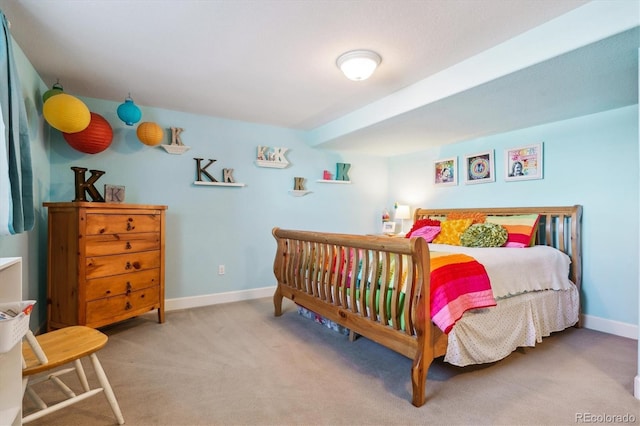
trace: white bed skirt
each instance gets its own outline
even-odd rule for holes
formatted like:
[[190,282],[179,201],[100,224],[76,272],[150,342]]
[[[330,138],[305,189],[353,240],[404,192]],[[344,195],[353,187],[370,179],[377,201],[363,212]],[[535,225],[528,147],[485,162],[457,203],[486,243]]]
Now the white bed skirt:
[[467,312],[458,320],[448,336],[448,347],[444,360],[452,365],[461,366],[494,362],[504,358],[519,347],[527,346],[532,347],[553,332],[560,331],[576,324],[579,317],[579,295],[576,287],[566,290],[549,290],[526,293],[513,297],[498,300],[496,307],[475,310]]

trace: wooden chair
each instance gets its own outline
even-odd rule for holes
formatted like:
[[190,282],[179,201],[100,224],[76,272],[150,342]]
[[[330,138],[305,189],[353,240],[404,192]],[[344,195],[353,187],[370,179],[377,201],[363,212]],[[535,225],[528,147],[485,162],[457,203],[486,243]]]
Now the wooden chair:
[[[95,353],[106,345],[108,337],[99,331],[85,326],[71,326],[46,333],[35,337],[29,330],[22,345],[23,357],[23,390],[40,409],[22,418],[22,422],[26,423],[66,407],[102,392],[104,393],[119,424],[124,424],[124,419],[112,389],[105,373]],[[31,386],[51,379],[68,398],[49,407],[34,390]],[[101,387],[91,389],[87,380],[81,361],[83,357],[88,357],[92,364]],[[84,392],[77,394],[58,377],[72,371],[76,372]],[[67,368],[51,371],[67,364],[71,364]],[[49,373],[36,377],[32,376],[45,372]]]

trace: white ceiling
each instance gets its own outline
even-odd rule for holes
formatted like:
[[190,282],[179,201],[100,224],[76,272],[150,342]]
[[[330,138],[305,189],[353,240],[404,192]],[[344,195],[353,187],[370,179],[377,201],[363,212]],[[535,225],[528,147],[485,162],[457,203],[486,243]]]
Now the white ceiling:
[[[576,0],[141,0],[0,0],[0,7],[10,21],[12,35],[46,83],[51,86],[58,78],[66,93],[120,102],[130,93],[136,104],[309,131],[314,146],[389,155],[423,150],[427,146],[448,143],[638,103],[638,30],[631,30],[481,84],[398,112],[378,115],[376,121],[333,132],[349,116],[398,94],[405,95],[414,87],[486,52],[589,2]],[[345,51],[362,48],[375,50],[384,61],[371,79],[360,83],[347,80],[335,66],[336,58]]]

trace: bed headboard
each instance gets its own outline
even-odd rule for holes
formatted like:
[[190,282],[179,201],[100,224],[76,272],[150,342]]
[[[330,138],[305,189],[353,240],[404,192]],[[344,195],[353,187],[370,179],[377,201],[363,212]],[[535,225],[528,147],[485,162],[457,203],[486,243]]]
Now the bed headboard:
[[581,258],[581,231],[582,205],[573,206],[545,207],[523,207],[473,208],[437,209],[419,208],[415,210],[414,220],[422,219],[435,216],[445,216],[451,212],[462,213],[470,213],[477,212],[496,216],[509,216],[523,214],[539,214],[540,218],[535,241],[536,245],[546,245],[559,249],[571,257],[570,278],[580,291],[582,277]]

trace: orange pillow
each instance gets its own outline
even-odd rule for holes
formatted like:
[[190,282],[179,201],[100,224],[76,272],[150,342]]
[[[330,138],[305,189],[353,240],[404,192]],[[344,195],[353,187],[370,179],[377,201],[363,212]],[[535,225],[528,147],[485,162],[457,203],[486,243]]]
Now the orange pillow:
[[461,246],[460,236],[464,233],[464,231],[472,225],[474,219],[468,218],[464,219],[448,220],[441,222],[441,230],[437,237],[431,242],[438,244],[444,244]]
[[447,220],[467,219],[469,218],[473,219],[473,224],[485,223],[486,218],[486,214],[478,212],[452,212],[447,215]]

